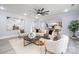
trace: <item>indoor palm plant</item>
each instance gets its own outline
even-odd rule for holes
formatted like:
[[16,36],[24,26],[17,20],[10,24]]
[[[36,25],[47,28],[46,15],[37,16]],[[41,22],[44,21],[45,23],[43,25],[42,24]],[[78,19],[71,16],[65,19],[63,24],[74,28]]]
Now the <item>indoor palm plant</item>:
[[72,20],[68,26],[69,29],[72,33],[73,31],[73,37],[76,37],[75,32],[76,34],[76,30],[77,32],[79,28],[79,24],[78,20]]

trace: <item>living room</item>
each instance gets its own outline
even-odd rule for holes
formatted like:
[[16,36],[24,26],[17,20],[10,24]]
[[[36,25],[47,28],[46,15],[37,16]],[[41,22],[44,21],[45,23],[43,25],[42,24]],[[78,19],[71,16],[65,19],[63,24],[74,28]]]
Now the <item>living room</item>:
[[[76,24],[79,20],[79,5],[77,4],[0,4],[0,26],[1,24],[0,29],[0,54],[77,54],[79,53],[78,48],[79,48],[78,44],[79,42],[78,38],[79,40],[79,30],[77,29],[75,33],[75,35],[73,38],[73,31],[69,28],[69,24],[70,25],[72,21],[77,21]],[[61,41],[59,40],[63,39],[67,41],[64,42],[63,40]],[[55,34],[51,34],[51,33],[55,32],[56,32]],[[64,38],[61,37],[64,35]],[[46,49],[48,48],[50,47],[50,49]],[[53,36],[56,35],[56,37]],[[61,43],[62,41],[63,43]],[[52,29],[52,32],[51,31]],[[68,42],[67,40],[68,39]],[[51,51],[48,51],[49,50]],[[64,52],[65,50],[65,53]]]

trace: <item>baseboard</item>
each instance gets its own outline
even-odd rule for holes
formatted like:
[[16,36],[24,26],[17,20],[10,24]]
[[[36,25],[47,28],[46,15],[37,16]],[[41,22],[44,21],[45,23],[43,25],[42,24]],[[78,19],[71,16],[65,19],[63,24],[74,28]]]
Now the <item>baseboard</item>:
[[10,36],[6,36],[0,37],[0,39],[6,39],[17,38],[19,36],[17,35],[8,35]]

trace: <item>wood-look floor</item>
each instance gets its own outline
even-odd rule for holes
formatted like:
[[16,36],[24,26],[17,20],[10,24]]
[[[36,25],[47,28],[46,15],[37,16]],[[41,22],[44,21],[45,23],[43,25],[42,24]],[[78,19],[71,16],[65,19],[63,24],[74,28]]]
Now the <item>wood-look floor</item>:
[[[10,39],[4,39],[0,40],[0,54],[16,54],[15,50],[14,50],[9,42]],[[70,39],[69,41],[68,48],[66,54],[79,54],[79,39],[75,40]]]

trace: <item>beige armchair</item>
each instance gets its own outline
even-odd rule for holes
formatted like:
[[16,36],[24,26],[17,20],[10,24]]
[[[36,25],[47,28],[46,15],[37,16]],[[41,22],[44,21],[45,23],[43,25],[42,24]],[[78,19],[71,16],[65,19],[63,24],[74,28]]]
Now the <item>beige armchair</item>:
[[46,50],[45,48],[45,53],[48,51],[53,52],[51,53],[61,54],[65,53],[67,49],[69,39],[68,36],[64,35],[61,35],[61,38],[59,40],[53,41],[52,39],[48,40],[45,40],[45,44]]

